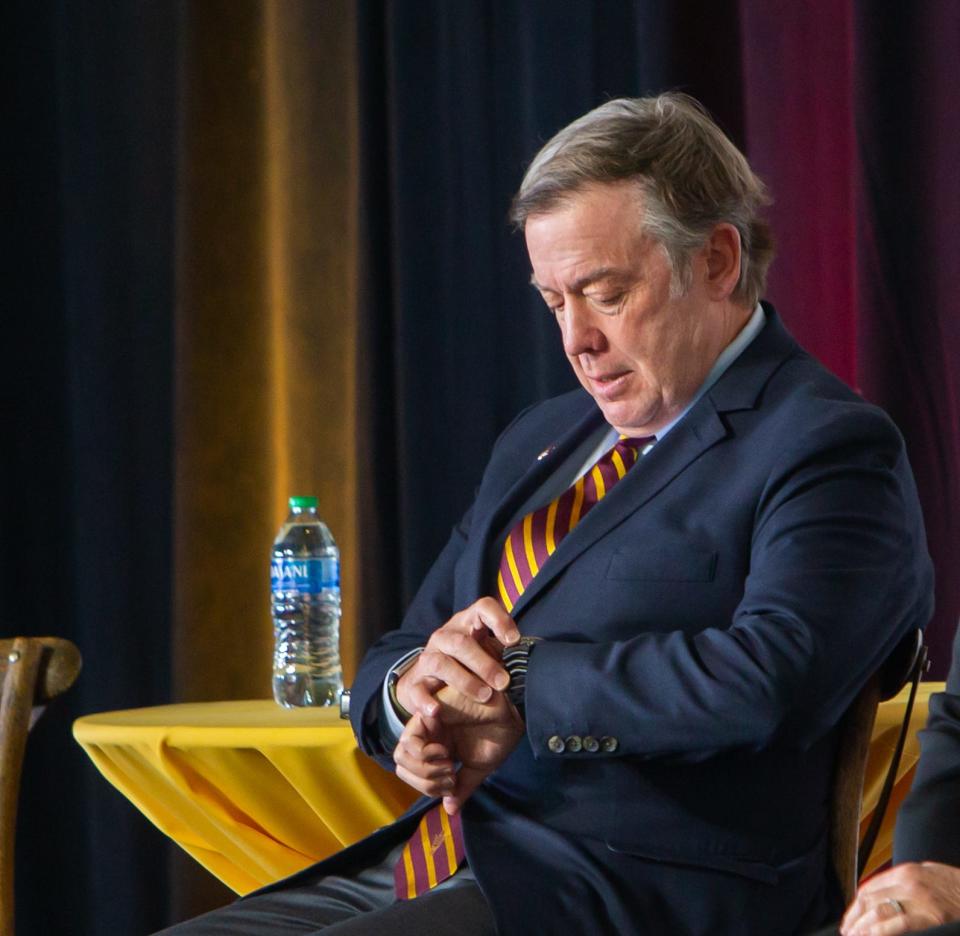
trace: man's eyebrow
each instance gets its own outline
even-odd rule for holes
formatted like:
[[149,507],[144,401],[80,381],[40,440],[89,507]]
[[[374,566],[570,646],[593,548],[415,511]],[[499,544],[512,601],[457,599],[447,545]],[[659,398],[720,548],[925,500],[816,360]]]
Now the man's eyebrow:
[[[601,267],[576,280],[571,286],[572,291],[577,292],[581,291],[588,286],[596,281],[610,277],[623,277],[624,271],[609,267]],[[555,292],[555,290],[540,285],[536,280],[534,275],[531,275],[530,282],[539,292]]]

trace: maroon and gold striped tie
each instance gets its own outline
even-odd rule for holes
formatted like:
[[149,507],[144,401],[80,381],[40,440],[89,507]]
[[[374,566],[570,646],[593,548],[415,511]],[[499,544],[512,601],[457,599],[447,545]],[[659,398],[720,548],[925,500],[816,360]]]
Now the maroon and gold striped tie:
[[453,875],[464,858],[463,838],[460,814],[449,816],[438,803],[423,816],[415,833],[407,843],[394,869],[395,895],[400,900],[412,899],[436,886]]
[[497,579],[498,595],[506,610],[511,612],[518,599],[562,540],[571,532],[596,503],[603,498],[637,461],[641,450],[654,437],[634,438],[621,436],[617,443],[597,461],[595,465],[555,500],[523,517],[514,527],[506,538]]
[[[509,613],[523,592],[559,544],[598,501],[602,499],[638,460],[640,451],[652,438],[630,438],[621,436],[618,442],[586,473],[551,503],[530,513],[517,523],[506,539],[497,580],[499,597]],[[399,900],[411,899],[441,883],[455,873],[465,855],[460,814],[449,816],[438,803],[422,817],[416,831],[406,845],[394,868],[395,892]]]

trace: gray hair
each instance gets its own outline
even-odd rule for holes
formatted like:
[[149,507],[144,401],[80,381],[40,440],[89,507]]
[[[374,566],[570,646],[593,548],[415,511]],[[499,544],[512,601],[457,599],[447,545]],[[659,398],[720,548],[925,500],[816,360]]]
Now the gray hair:
[[729,223],[738,230],[741,243],[741,272],[733,297],[747,305],[755,305],[765,288],[767,271],[774,255],[772,235],[760,212],[770,201],[765,185],[753,172],[744,156],[724,134],[699,103],[685,93],[669,92],[654,97],[612,99],[560,130],[535,156],[513,201],[509,218],[521,230],[532,215],[547,214],[590,184],[636,181],[643,202],[642,229],[664,249],[673,269],[673,292],[683,294],[691,283],[690,258],[718,223]]

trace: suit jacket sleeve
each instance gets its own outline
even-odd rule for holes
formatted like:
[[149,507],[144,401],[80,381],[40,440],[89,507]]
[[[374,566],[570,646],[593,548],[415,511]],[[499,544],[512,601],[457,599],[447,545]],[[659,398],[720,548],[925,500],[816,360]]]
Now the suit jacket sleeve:
[[[926,624],[931,608],[929,566],[916,497],[901,438],[889,420],[876,409],[845,407],[776,444],[767,480],[756,504],[745,590],[732,618],[693,631],[645,632],[641,620],[634,638],[610,642],[544,641],[531,656],[526,693],[527,733],[536,757],[556,757],[547,744],[553,735],[615,736],[619,744],[611,755],[696,761],[732,749],[762,750],[779,739],[803,747],[813,744],[835,725],[855,694],[908,630]],[[717,511],[726,485],[735,485],[735,479],[715,479]]]
[[953,663],[944,693],[935,695],[931,700],[927,728],[920,734],[921,756],[910,794],[899,811],[895,837],[895,861],[936,861],[960,867],[960,629],[954,643]]
[[[806,748],[834,727],[856,693],[909,629],[925,625],[931,610],[931,571],[916,494],[901,436],[883,412],[851,399],[810,403],[807,392],[800,413],[788,400],[756,431],[756,414],[718,445],[736,456],[724,463],[728,475],[715,477],[702,458],[682,473],[683,501],[666,491],[624,521],[617,534],[621,543],[633,531],[648,544],[675,511],[684,511],[686,528],[699,523],[718,545],[718,562],[746,569],[741,595],[729,608],[702,607],[690,621],[679,619],[667,630],[648,626],[642,582],[623,582],[619,614],[633,602],[633,620],[608,620],[591,593],[590,561],[575,560],[543,599],[535,598],[517,619],[522,632],[546,637],[531,656],[526,693],[527,735],[534,757],[551,759],[550,737],[574,735],[617,738],[615,749],[598,756],[666,759],[694,762],[731,750],[762,750],[779,741]],[[534,429],[544,416],[519,417],[501,436],[481,485],[476,513],[465,516],[421,587],[400,630],[390,633],[368,651],[353,687],[352,720],[362,749],[393,767],[375,728],[381,682],[391,665],[462,607],[482,596],[457,587],[458,569],[478,555],[477,533],[490,506],[513,480],[506,477],[513,462],[533,460],[545,441]],[[681,439],[669,437],[647,457],[665,459]],[[564,618],[579,601],[581,626],[563,633]],[[591,547],[602,563],[610,554],[603,540]],[[673,432],[697,432],[689,418]],[[736,515],[740,527],[728,536],[728,517]]]
[[[360,748],[388,769],[393,770],[392,752],[381,737],[378,716],[383,682],[390,669],[401,656],[418,647],[424,646],[432,633],[461,608],[455,597],[455,571],[467,544],[474,518],[474,511],[472,506],[453,529],[447,543],[423,581],[404,617],[401,627],[386,634],[366,652],[351,688],[351,723]],[[526,417],[533,407],[527,407],[517,414],[500,435],[497,445]]]

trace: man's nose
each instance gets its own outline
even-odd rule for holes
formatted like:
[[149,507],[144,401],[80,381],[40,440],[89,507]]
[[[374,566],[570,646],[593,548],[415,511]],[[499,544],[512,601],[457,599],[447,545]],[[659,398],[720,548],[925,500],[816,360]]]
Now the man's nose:
[[565,354],[572,356],[602,350],[604,339],[603,333],[594,320],[593,314],[584,301],[578,297],[565,298],[562,328],[563,343]]

